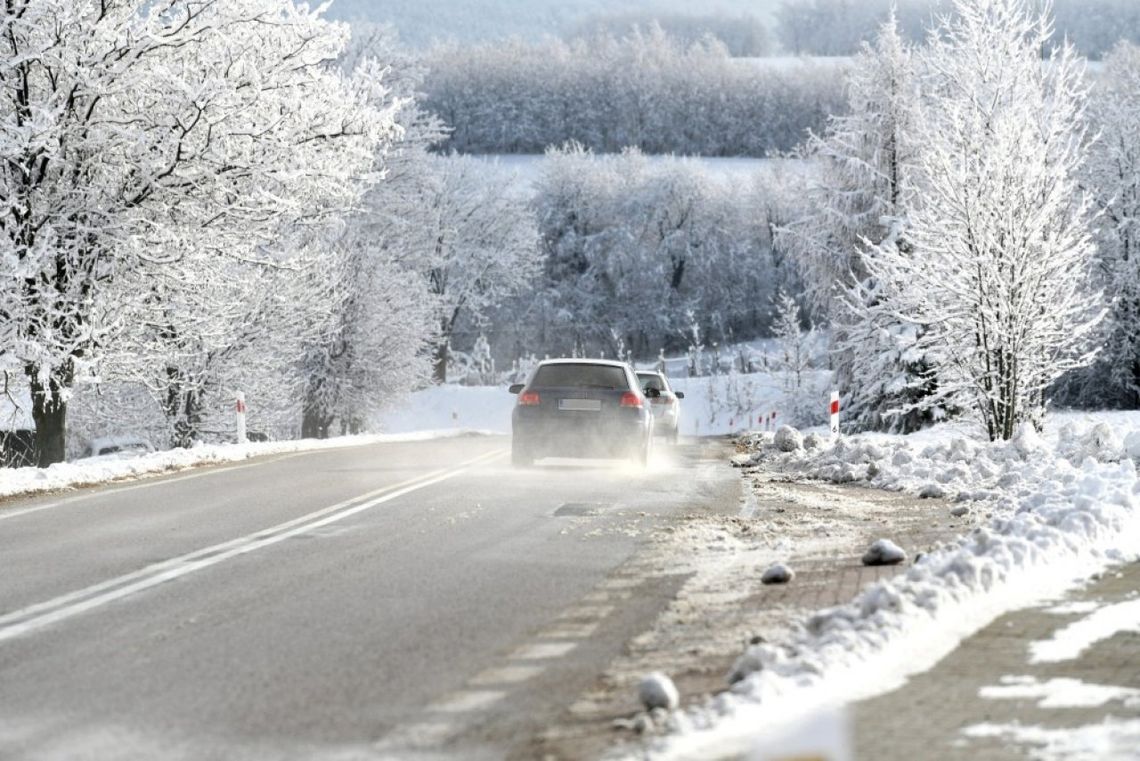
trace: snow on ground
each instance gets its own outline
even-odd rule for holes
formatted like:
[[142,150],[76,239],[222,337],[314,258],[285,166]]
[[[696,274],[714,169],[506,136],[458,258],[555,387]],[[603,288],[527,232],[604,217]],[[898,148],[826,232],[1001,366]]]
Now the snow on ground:
[[318,440],[313,439],[241,444],[202,445],[187,449],[176,449],[137,456],[125,455],[108,455],[55,464],[47,468],[26,467],[6,469],[0,467],[0,498],[62,490],[176,471],[203,465],[238,462],[255,457],[343,447],[365,446],[375,444],[426,440],[486,432],[455,428],[448,430],[424,430],[412,433],[350,436]]
[[[742,432],[765,425],[764,420],[775,413],[775,424],[786,422],[790,413],[780,378],[775,373],[749,373],[692,378],[669,377],[674,390],[685,392],[685,399],[681,401],[681,434],[688,436],[722,435]],[[451,384],[427,388],[412,394],[397,407],[381,415],[376,422],[377,429],[390,433],[465,428],[510,433],[511,413],[517,399],[503,386],[463,386]],[[819,389],[826,389],[829,372],[812,372],[807,381]],[[826,390],[818,390],[818,417],[821,424],[828,399]]]
[[[768,434],[753,437],[756,458],[769,468],[799,477],[841,483],[857,482],[918,495],[931,487],[988,518],[971,533],[925,555],[898,578],[869,585],[853,602],[820,611],[802,621],[789,643],[752,645],[738,664],[752,673],[704,706],[673,714],[674,730],[651,748],[657,758],[706,758],[741,752],[763,727],[773,727],[811,710],[822,699],[849,701],[889,691],[909,675],[926,670],[961,641],[1003,613],[1055,596],[1113,563],[1140,556],[1140,484],[1135,463],[1124,452],[1123,442],[1137,425],[1136,414],[1060,415],[1041,438],[1026,426],[1012,442],[984,443],[963,436],[963,425],[946,425],[909,438],[878,435],[844,437],[816,451],[777,452]],[[1099,725],[1088,730],[1090,744],[1134,738],[1135,727]],[[1131,607],[1106,624],[1089,627],[1102,634],[1132,615]],[[1011,732],[1011,728],[990,728],[977,731]]]

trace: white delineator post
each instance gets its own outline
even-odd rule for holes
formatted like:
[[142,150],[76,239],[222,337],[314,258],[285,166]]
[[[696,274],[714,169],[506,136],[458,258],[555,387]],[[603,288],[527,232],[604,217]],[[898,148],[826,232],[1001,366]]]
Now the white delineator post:
[[840,408],[839,393],[836,389],[831,392],[830,409],[830,430],[832,436],[839,436],[839,416]]
[[235,417],[236,437],[239,444],[247,443],[246,418],[246,407],[244,393],[236,392]]

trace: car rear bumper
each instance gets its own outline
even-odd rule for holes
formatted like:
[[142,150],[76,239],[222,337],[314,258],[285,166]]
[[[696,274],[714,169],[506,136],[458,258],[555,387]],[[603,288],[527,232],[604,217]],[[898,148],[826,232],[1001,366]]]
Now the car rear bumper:
[[516,445],[525,449],[535,458],[547,456],[582,457],[601,456],[627,456],[645,441],[652,429],[652,422],[646,415],[630,416],[624,419],[592,419],[587,416],[570,416],[556,417],[521,414],[517,409],[513,419],[512,432]]

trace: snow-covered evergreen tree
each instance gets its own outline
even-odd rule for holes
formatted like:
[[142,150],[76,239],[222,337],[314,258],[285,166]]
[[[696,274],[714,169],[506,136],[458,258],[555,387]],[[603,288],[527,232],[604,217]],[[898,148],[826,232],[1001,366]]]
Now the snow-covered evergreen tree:
[[919,201],[915,181],[915,165],[920,148],[916,130],[920,108],[919,80],[914,51],[901,37],[893,15],[881,28],[873,46],[865,43],[851,65],[848,83],[849,114],[832,118],[825,134],[810,139],[806,154],[824,165],[823,175],[810,193],[810,213],[780,230],[780,241],[794,251],[815,319],[829,322],[836,381],[844,394],[847,418],[854,428],[913,430],[928,420],[922,413],[898,411],[927,389],[925,357],[912,346],[922,327],[906,324],[881,309],[884,285],[871,279],[865,261],[868,245],[888,244],[903,252],[909,250],[905,235],[907,217]]
[[881,245],[865,261],[898,319],[925,327],[917,343],[933,359],[937,386],[923,407],[950,401],[976,410],[992,439],[1009,439],[1022,421],[1040,422],[1050,385],[1062,374],[1091,360],[1090,335],[1103,315],[1088,289],[1094,251],[1089,231],[1090,203],[1077,185],[1086,154],[1085,95],[1081,64],[1070,46],[1059,47],[1044,66],[1040,56],[1052,34],[1047,16],[1033,13],[1025,0],[958,0],[956,17],[942,25],[926,56],[929,95],[918,136],[922,149],[916,162],[924,201],[908,215],[908,251],[897,245]]
[[1108,57],[1093,91],[1089,110],[1100,136],[1091,151],[1087,175],[1100,215],[1097,220],[1097,238],[1100,254],[1100,274],[1111,308],[1107,327],[1107,341],[1097,363],[1087,375],[1081,393],[1082,401],[1100,404],[1123,405],[1132,408],[1140,407],[1140,47],[1123,42]]

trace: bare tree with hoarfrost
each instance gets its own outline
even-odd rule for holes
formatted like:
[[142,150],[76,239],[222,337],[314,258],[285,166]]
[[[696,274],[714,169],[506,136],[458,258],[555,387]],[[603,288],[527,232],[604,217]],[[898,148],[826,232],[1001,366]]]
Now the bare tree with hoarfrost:
[[401,256],[426,278],[437,312],[438,337],[435,353],[434,380],[446,382],[450,339],[461,318],[477,324],[490,309],[526,287],[539,270],[539,249],[534,219],[524,200],[513,191],[513,176],[489,167],[479,158],[452,156],[425,156],[425,174],[398,199],[394,199],[387,218],[396,228],[390,233],[402,248]]
[[136,298],[145,298],[148,289],[115,291],[124,301],[107,310],[109,287],[125,275],[193,256],[264,260],[290,225],[301,225],[356,195],[359,172],[368,168],[374,149],[394,129],[390,113],[373,107],[329,66],[343,45],[348,31],[287,0],[174,0],[159,4],[135,0],[106,0],[98,4],[56,0],[11,0],[0,12],[0,35],[6,52],[0,64],[0,195],[1,321],[9,326],[15,340],[4,344],[5,364],[19,364],[31,384],[40,465],[63,459],[67,402],[74,380],[89,374],[120,331]]
[[403,50],[391,27],[367,26],[360,28],[339,63],[347,73],[366,73],[373,62],[383,65],[385,84],[402,106],[395,118],[402,131],[398,140],[376,157],[376,169],[384,171],[384,180],[373,186],[326,244],[334,256],[327,330],[305,348],[301,435],[324,439],[338,422],[341,433],[360,432],[379,409],[425,380],[430,375],[430,356],[438,336],[437,303],[423,274],[421,227],[415,215],[425,211],[403,203],[428,181],[434,164],[427,150],[444,135],[438,121],[422,112],[415,98],[425,70]]
[[1040,55],[1052,33],[1047,15],[1032,12],[1026,0],[958,0],[955,15],[933,36],[926,58],[929,96],[918,135],[923,148],[917,163],[924,202],[909,215],[910,252],[893,245],[878,246],[866,259],[871,275],[886,285],[892,311],[902,321],[927,326],[919,342],[934,358],[938,387],[923,405],[954,399],[978,411],[991,439],[1010,439],[1022,421],[1040,423],[1050,385],[1065,372],[1091,361],[1090,336],[1103,314],[1088,290],[1094,251],[1089,231],[1090,203],[1077,185],[1086,155],[1085,96],[1081,64],[1070,46],[1060,47],[1043,66]]

